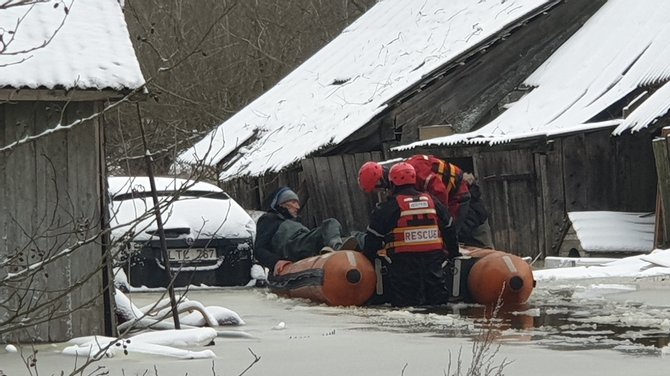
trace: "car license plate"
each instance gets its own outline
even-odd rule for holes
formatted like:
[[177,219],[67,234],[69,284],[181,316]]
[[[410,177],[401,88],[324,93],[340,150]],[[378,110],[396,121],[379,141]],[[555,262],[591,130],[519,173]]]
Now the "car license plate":
[[212,261],[217,259],[216,249],[212,248],[188,248],[184,249],[168,249],[169,260],[172,262],[185,262]]

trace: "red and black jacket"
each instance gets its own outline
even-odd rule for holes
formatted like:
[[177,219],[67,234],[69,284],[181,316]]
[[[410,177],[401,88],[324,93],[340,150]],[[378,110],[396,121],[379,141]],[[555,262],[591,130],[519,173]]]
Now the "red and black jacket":
[[399,253],[422,252],[445,250],[451,258],[458,256],[458,242],[455,230],[452,225],[452,219],[446,207],[429,194],[417,191],[413,186],[401,186],[396,188],[393,197],[383,203],[371,214],[364,247],[364,252],[368,257],[373,258],[379,250],[384,249],[390,254]]
[[396,203],[400,209],[400,213],[395,227],[388,233],[384,237],[384,247],[388,253],[404,253],[425,252],[439,250],[443,250],[443,239],[439,226],[439,220],[436,213],[435,204],[429,194],[421,193],[418,195],[399,195],[395,196]]
[[415,168],[417,179],[416,188],[421,191],[427,192],[436,197],[442,204],[446,205],[454,221],[454,225],[459,230],[469,210],[470,193],[467,185],[463,180],[463,172],[458,166],[435,157],[431,155],[414,155],[405,161],[410,164]]

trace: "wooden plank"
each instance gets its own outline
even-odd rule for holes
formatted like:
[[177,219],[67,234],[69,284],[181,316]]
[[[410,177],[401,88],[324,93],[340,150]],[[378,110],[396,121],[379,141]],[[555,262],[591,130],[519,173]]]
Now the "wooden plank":
[[663,219],[663,199],[659,189],[659,191],[657,194],[657,200],[655,212],[654,240],[654,248],[665,248],[665,244],[668,240],[665,236],[664,230],[665,226]]
[[[51,144],[52,136],[34,142],[35,152],[35,167],[33,173],[33,181],[35,192],[33,199],[33,231],[35,239],[31,245],[36,249],[37,255],[32,261],[41,261],[42,257],[51,257],[60,251],[60,242],[64,242],[68,235],[56,235],[70,232],[70,228],[63,224],[69,222],[69,216],[63,214],[56,205],[67,205],[63,196],[68,193],[67,186],[54,186],[53,182],[56,175],[55,166],[67,166],[67,160],[62,159],[63,151],[57,148],[57,144]],[[67,259],[63,259],[48,263],[33,287],[44,294],[41,299],[50,301],[49,311],[61,315],[71,310],[68,297],[57,299],[56,296],[67,290],[72,285],[69,275],[70,266]],[[34,116],[33,123],[34,134],[56,126],[60,118],[60,106],[44,103],[31,103]],[[39,325],[39,337],[49,341],[68,339],[72,336],[70,318],[66,313],[64,317],[50,321],[48,325]],[[62,136],[66,132],[58,132],[63,134],[52,135],[55,140]]]
[[586,160],[585,150],[587,147],[583,134],[568,136],[563,141],[563,151],[562,155],[564,170],[564,181],[566,201],[566,211],[581,210],[589,210],[589,205],[585,185],[585,181],[589,181],[584,177],[588,173],[584,167]]
[[663,224],[662,238],[664,242],[660,245],[664,248],[669,245],[670,235],[670,226],[666,225],[670,223],[670,200],[663,199],[670,196],[670,153],[668,150],[666,139],[658,139],[653,141],[653,149],[654,153],[658,178],[658,188],[661,199],[661,216],[660,220]]
[[[104,173],[99,170],[100,142],[100,124],[98,118],[67,132],[68,141],[68,183],[70,198],[75,205],[75,235],[78,240],[85,240],[98,234],[102,230],[100,207],[100,186],[98,177]],[[98,243],[90,243],[78,249],[76,253],[69,258],[71,283],[83,282],[68,297],[72,309],[71,320],[78,323],[84,321],[85,325],[72,326],[72,335],[79,336],[89,333],[99,333],[103,331],[104,317],[102,298],[102,249]],[[68,105],[67,120],[71,122],[94,113],[96,109],[95,102],[74,103]]]
[[[8,209],[7,205],[8,199],[8,195],[6,186],[7,176],[8,173],[6,168],[7,154],[0,152],[0,179],[3,183],[0,183],[0,235],[0,259],[5,259],[8,255],[7,231],[8,229]],[[11,300],[9,288],[4,284],[0,284],[0,321],[6,322],[8,313],[7,300]],[[5,119],[5,115],[7,104],[0,104],[0,146],[7,145],[7,138],[5,133],[7,127]],[[0,278],[4,279],[8,272],[8,268],[4,267],[0,267]],[[0,342],[9,342],[4,336],[0,335]]]
[[[3,183],[0,186],[0,234],[7,234],[8,213],[7,204],[8,199],[5,181],[7,181],[7,173],[6,166],[7,154],[0,151],[0,178]],[[0,146],[7,145],[7,138],[5,134],[7,126],[5,120],[5,110],[8,104],[0,104]],[[7,244],[7,240],[6,236],[0,236],[0,259],[4,259],[8,255]],[[6,277],[7,270],[4,268],[0,268],[0,278]],[[7,296],[7,294],[0,289],[0,296]],[[0,317],[2,317],[2,304],[0,304]]]
[[655,206],[656,184],[656,172],[655,165],[648,162],[655,159],[652,144],[653,135],[649,132],[638,132],[634,135],[626,134],[612,138],[615,142],[615,147],[612,157],[616,162],[615,184],[618,188],[617,194],[613,208],[623,211],[653,211]]
[[328,216],[338,219],[341,222],[344,232],[347,233],[353,228],[353,212],[350,203],[348,181],[347,176],[347,172],[345,168],[343,158],[340,156],[327,157],[330,173],[331,181],[330,186],[332,193],[330,197],[334,201],[332,206],[333,210]]
[[[36,192],[34,199],[35,210],[33,219],[36,233],[39,237],[33,243],[44,257],[51,257],[59,252],[59,240],[64,242],[68,235],[58,235],[69,232],[68,228],[59,227],[63,222],[62,211],[58,206],[64,204],[61,197],[67,190],[66,185],[57,185],[57,179],[67,181],[66,167],[67,161],[61,157],[65,150],[60,143],[65,137],[65,132],[58,132],[48,137],[36,141],[35,179],[34,181]],[[68,276],[69,264],[65,259],[49,263],[45,267],[43,284],[38,288],[46,290],[45,299],[53,300],[52,307],[56,310],[66,311],[70,309],[66,299],[55,300],[54,296],[71,286]],[[40,133],[48,129],[55,127],[60,119],[60,106],[54,104],[36,103],[34,107],[35,120],[34,125],[35,133]],[[60,339],[69,337],[70,326],[67,319],[52,320],[49,326],[41,328],[44,332],[43,336],[49,339]]]
[[487,190],[485,201],[490,209],[490,220],[496,248],[516,254],[527,256],[535,256],[538,251],[537,217],[535,180],[532,154],[528,151],[519,150],[485,153],[477,159],[478,171],[485,176],[480,176],[480,180]]
[[563,152],[563,144],[561,138],[554,141],[552,149],[547,151],[544,159],[545,171],[541,177],[543,186],[542,190],[542,194],[544,198],[545,236],[547,240],[547,246],[546,251],[547,255],[558,255],[560,244],[564,235],[565,231],[564,221],[566,217],[564,185]]
[[343,178],[345,186],[345,190],[346,200],[341,203],[343,207],[345,207],[349,217],[342,220],[346,223],[345,230],[345,234],[349,234],[353,230],[361,231],[365,229],[360,218],[366,218],[366,209],[363,205],[362,201],[363,197],[362,193],[357,184],[358,169],[359,167],[356,162],[354,154],[345,154],[341,156],[344,169],[344,174]]
[[551,218],[546,208],[549,206],[548,197],[549,186],[546,174],[547,169],[546,162],[547,156],[544,154],[535,154],[534,157],[535,175],[537,176],[537,181],[536,186],[538,191],[535,197],[536,199],[536,217],[539,221],[538,226],[538,254],[544,259],[547,255],[547,251],[551,249],[551,238],[547,234],[547,229],[550,228]]
[[[615,180],[616,172],[620,166],[618,163],[614,162],[612,156],[615,156],[615,138],[611,136],[609,132],[594,132],[584,134],[583,140],[584,140],[583,160],[581,162],[583,174],[581,176],[581,181],[585,195],[585,210],[604,210],[614,208],[618,203],[616,191],[619,187]],[[589,168],[584,168],[587,164]],[[578,153],[581,151],[574,151]]]
[[[35,215],[35,201],[36,197],[35,184],[35,143],[22,144],[8,154],[6,162],[9,170],[6,176],[8,226],[6,235],[10,255],[14,255],[20,252],[23,256],[24,261],[22,266],[27,267],[38,255],[30,241],[34,236],[33,219]],[[6,132],[7,142],[12,142],[26,135],[34,135],[34,107],[32,103],[19,103],[6,106]],[[24,301],[37,302],[42,301],[40,290],[44,285],[41,274],[37,273],[35,278],[23,283],[24,289],[14,291],[25,297]],[[47,339],[44,325],[28,329],[33,333],[12,333],[20,339],[28,341],[33,334],[38,341]],[[30,314],[34,317],[38,314]]]
[[317,224],[326,218],[333,217],[337,211],[337,209],[340,204],[334,198],[337,194],[336,189],[333,185],[334,176],[331,172],[331,167],[327,157],[315,158],[315,167],[317,188],[314,194],[319,198],[316,202],[320,205],[321,211],[321,217],[317,219]]
[[[363,192],[358,185],[358,172],[363,164],[369,161],[373,160],[374,156],[369,153],[358,153],[351,155],[350,162],[355,172],[355,179],[351,178],[349,185],[354,188],[350,195],[351,199],[351,203],[354,213],[354,229],[360,231],[365,231],[369,223],[369,216],[375,205],[375,203],[372,199],[372,195],[368,195]],[[381,157],[380,153],[377,157]]]
[[306,190],[310,193],[313,205],[310,206],[309,218],[304,218],[304,223],[310,227],[316,224],[317,218],[321,218],[323,215],[322,210],[323,204],[320,202],[321,198],[317,193],[319,189],[318,179],[316,169],[316,162],[313,158],[303,159],[301,163],[303,174],[304,174]]

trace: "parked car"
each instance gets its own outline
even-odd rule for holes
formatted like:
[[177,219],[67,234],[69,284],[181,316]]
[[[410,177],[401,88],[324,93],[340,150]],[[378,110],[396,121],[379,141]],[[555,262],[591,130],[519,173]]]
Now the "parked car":
[[149,180],[149,177],[108,177],[108,191],[110,195],[110,224],[116,253],[115,264],[124,268],[130,286],[166,287],[170,280],[166,272],[166,262],[170,264],[175,286],[197,285],[220,286],[246,285],[250,280],[250,271],[252,264],[252,247],[256,229],[255,223],[246,211],[233,199],[216,185],[174,178],[155,178],[156,187],[167,246],[168,260],[163,259]]

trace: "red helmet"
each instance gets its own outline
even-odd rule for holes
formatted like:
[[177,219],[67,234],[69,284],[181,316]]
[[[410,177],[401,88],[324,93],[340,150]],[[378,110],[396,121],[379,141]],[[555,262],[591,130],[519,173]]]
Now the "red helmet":
[[380,164],[376,162],[370,161],[363,164],[359,170],[358,177],[358,182],[359,186],[364,192],[369,193],[373,191],[378,185],[383,178],[384,173],[383,168]]
[[392,166],[389,172],[389,178],[390,182],[396,186],[407,185],[412,185],[416,184],[416,172],[414,168],[411,164],[405,162],[401,162],[396,164]]

